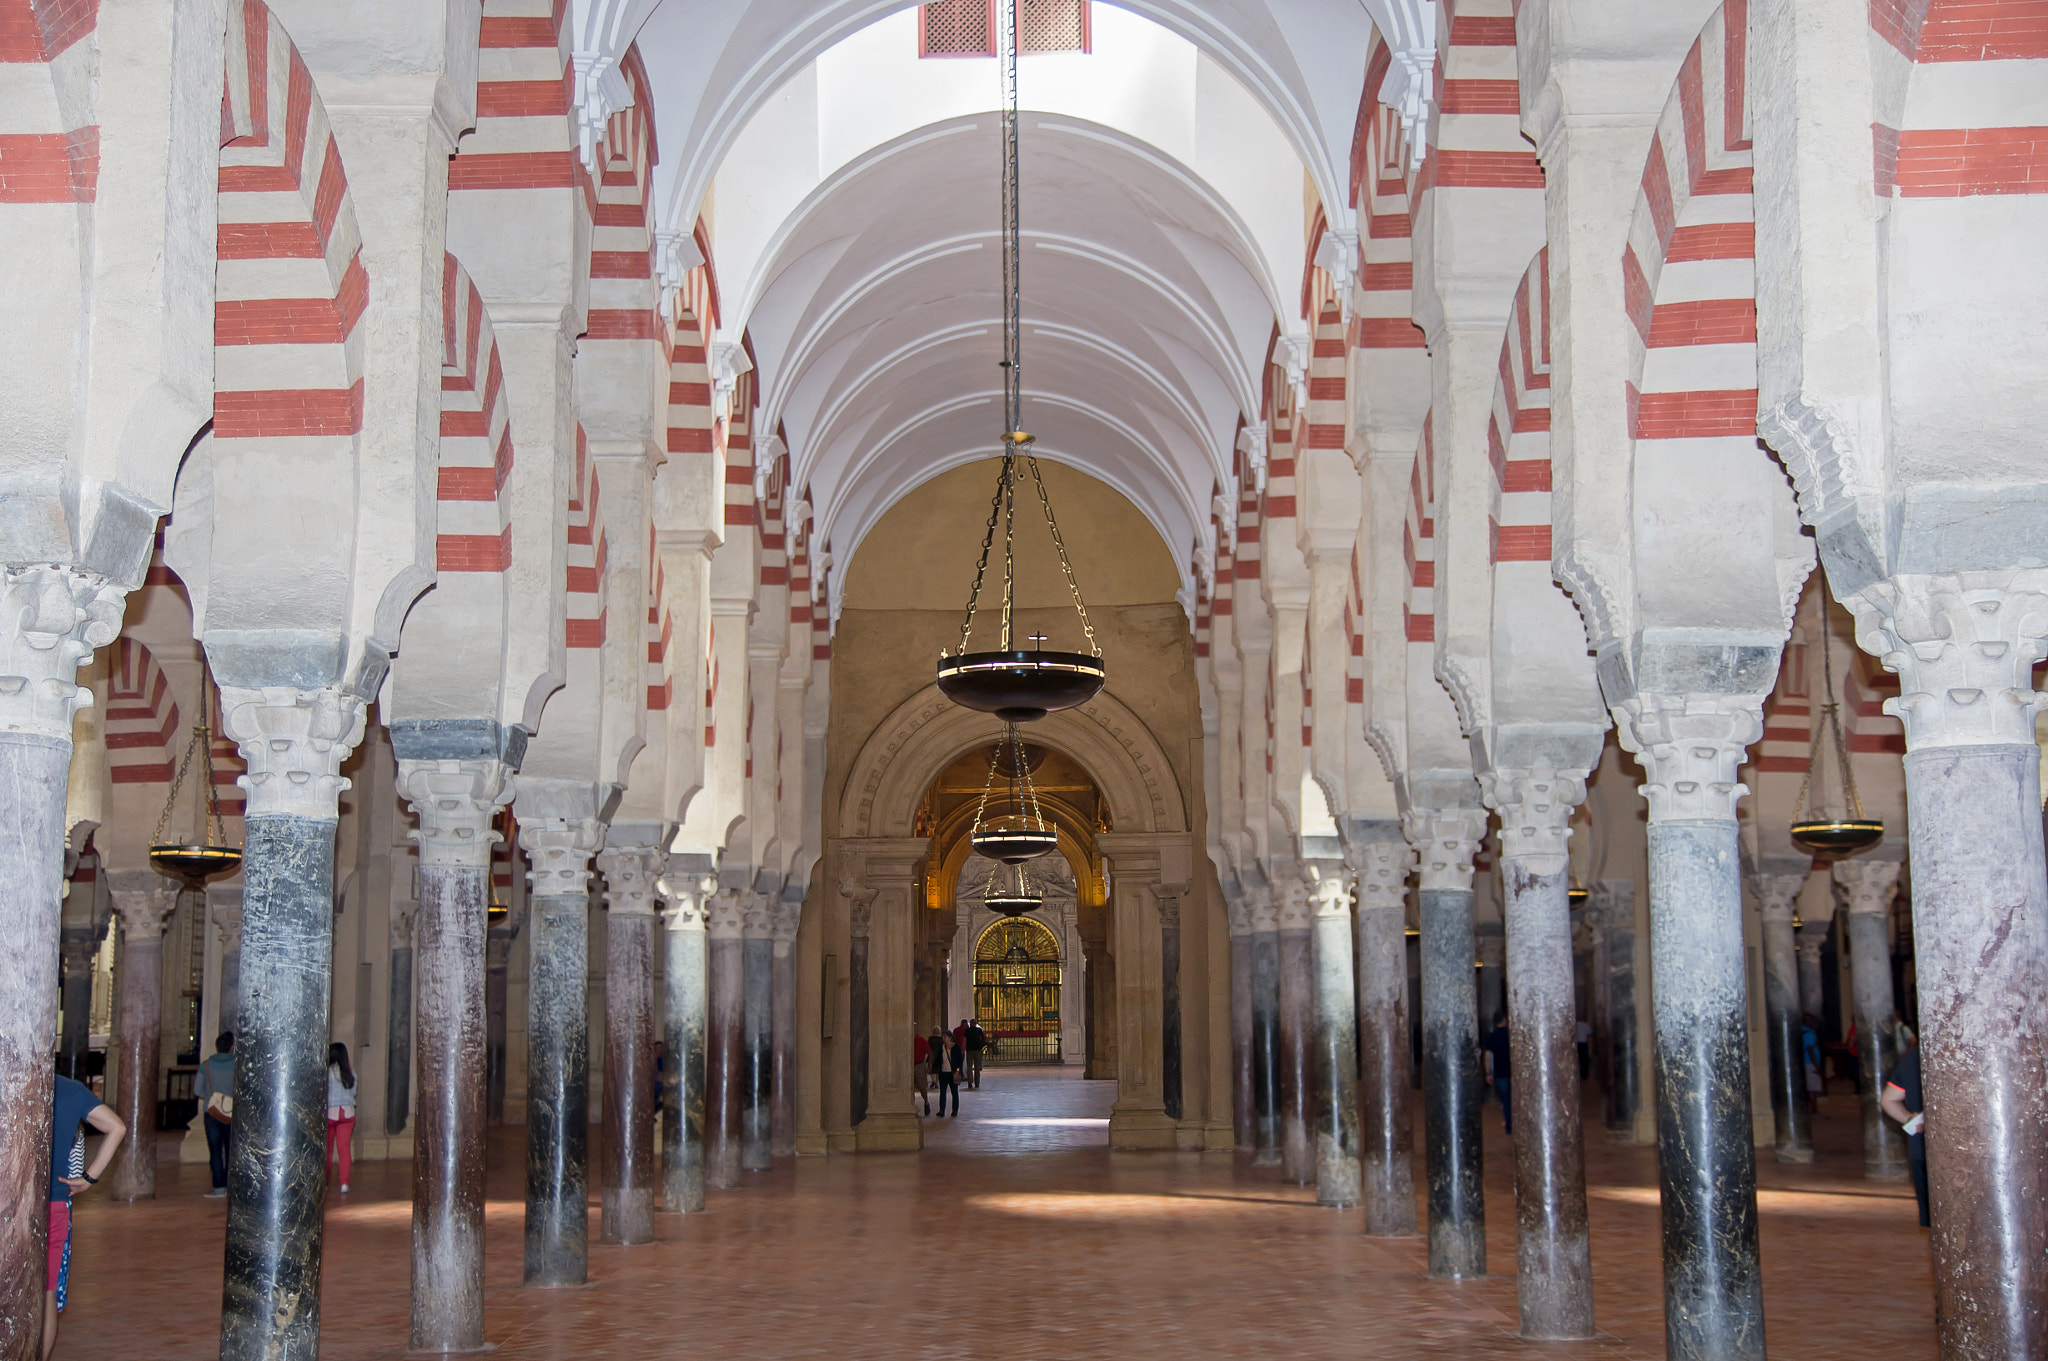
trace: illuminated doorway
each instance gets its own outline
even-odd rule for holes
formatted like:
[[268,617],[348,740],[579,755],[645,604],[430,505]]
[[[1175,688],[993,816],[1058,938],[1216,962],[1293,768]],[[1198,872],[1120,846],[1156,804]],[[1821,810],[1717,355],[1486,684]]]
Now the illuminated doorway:
[[975,947],[973,989],[975,1020],[990,1037],[989,1063],[1056,1063],[1061,1061],[1061,957],[1057,937],[1044,925],[1026,916],[993,921],[983,932]]

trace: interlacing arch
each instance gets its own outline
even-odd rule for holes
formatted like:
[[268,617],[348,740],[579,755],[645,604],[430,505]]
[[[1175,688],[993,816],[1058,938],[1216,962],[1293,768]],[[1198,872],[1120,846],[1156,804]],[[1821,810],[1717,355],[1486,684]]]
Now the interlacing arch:
[[440,465],[437,481],[437,571],[441,573],[487,573],[501,576],[510,567],[514,550],[512,517],[505,490],[515,459],[503,374],[495,333],[480,293],[454,254],[444,257],[442,292],[444,351],[441,388]]

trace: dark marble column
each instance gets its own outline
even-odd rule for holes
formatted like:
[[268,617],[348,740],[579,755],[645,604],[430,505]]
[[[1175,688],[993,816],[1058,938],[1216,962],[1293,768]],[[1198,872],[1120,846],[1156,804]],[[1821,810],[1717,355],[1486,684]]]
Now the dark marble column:
[[1179,895],[1163,891],[1156,897],[1161,923],[1162,996],[1162,1085],[1164,1110],[1169,1119],[1180,1120],[1183,1113],[1183,1050],[1181,976],[1181,920]]
[[439,744],[417,727],[398,725],[391,734],[398,759],[397,787],[418,820],[417,915],[406,937],[408,961],[417,965],[415,1051],[393,1053],[394,1067],[417,1063],[418,1113],[413,1142],[410,1348],[427,1352],[475,1351],[484,1347],[484,1183],[487,1080],[485,980],[492,824],[495,813],[511,796],[509,768],[495,759],[420,759],[409,751],[436,752]]
[[1408,1010],[1407,885],[1415,861],[1395,822],[1367,823],[1354,832],[1347,854],[1358,884],[1354,921],[1359,1063],[1358,1097],[1361,1115],[1360,1167],[1366,1233],[1377,1236],[1407,1236],[1417,1232],[1412,1159],[1413,1126],[1411,1103],[1413,1068]]
[[[74,682],[78,665],[118,634],[125,592],[94,575],[53,565],[0,571],[0,658],[8,683],[0,692],[0,939],[7,947],[0,951],[0,1110],[16,1113],[48,1110],[52,1098],[51,1019],[57,1003],[68,777],[72,754],[73,715],[91,696]],[[28,1359],[39,1354],[44,1296],[49,1120],[17,1118],[0,1121],[0,1357]]]
[[604,1172],[601,1194],[600,1237],[606,1243],[632,1245],[652,1242],[656,1174],[654,1154],[655,1108],[653,1052],[655,1007],[656,879],[662,857],[659,826],[615,824],[607,830],[607,847],[597,858],[607,892],[605,1001]]
[[541,1287],[579,1286],[587,1278],[588,998],[589,871],[603,834],[595,788],[577,781],[520,777],[515,805],[519,838],[529,858],[527,1125],[523,1273],[525,1285]]
[[1296,1184],[1314,1184],[1315,1158],[1311,1121],[1314,990],[1312,911],[1306,887],[1291,861],[1278,876],[1272,891],[1278,911],[1278,968],[1280,1072],[1279,1094],[1282,1180]]
[[419,905],[415,902],[393,903],[389,915],[389,987],[387,995],[386,1080],[385,1131],[392,1137],[406,1130],[412,1108],[412,1075],[414,1000],[414,927]]
[[706,1095],[708,996],[706,921],[708,899],[716,890],[716,879],[701,866],[694,868],[671,856],[662,883],[667,934],[665,961],[665,1018],[666,1078],[663,1085],[665,1127],[676,1133],[664,1144],[662,1210],[674,1213],[696,1213],[705,1209]]
[[228,1200],[220,1356],[226,1361],[313,1357],[318,1349],[325,1175],[325,1104],[334,903],[334,863],[341,764],[363,733],[363,701],[336,691],[247,690],[222,687],[223,727],[236,742],[248,769],[240,944],[244,979],[235,1029],[234,1131],[228,1163]]
[[734,1189],[740,1185],[742,1124],[742,1107],[745,1101],[744,987],[745,975],[743,930],[744,890],[721,888],[711,899],[708,916],[708,976],[706,1184],[713,1189]]
[[114,913],[121,931],[116,976],[118,1083],[112,1105],[129,1130],[106,1179],[111,1200],[136,1201],[155,1197],[159,1074],[161,1063],[161,986],[164,930],[177,903],[177,884],[149,870],[114,872],[110,886]]
[[1511,1027],[1511,1088],[1516,1166],[1517,1284],[1521,1337],[1532,1340],[1586,1339],[1595,1335],[1576,1040],[1576,1016],[1567,845],[1571,813],[1585,799],[1585,769],[1526,768],[1493,770],[1480,777],[1486,800],[1499,814],[1506,947],[1505,983]]
[[[849,881],[841,884],[841,892],[849,907],[849,1001],[847,1045],[850,1125],[857,1126],[866,1117],[869,1099],[871,1006],[869,979],[869,962],[874,902],[880,890]],[[1091,1041],[1094,1034],[1091,1014]]]
[[1357,1074],[1358,1070],[1357,1024],[1350,872],[1340,861],[1311,863],[1313,1005],[1312,1108],[1317,1204],[1348,1208],[1362,1201]]
[[763,893],[749,892],[744,901],[741,949],[742,971],[740,1161],[742,1171],[765,1171],[772,1167],[773,1023],[772,1009],[773,925],[770,900]]
[[[208,916],[213,925],[220,958],[215,1008],[219,1030],[239,1030],[241,960],[242,956],[244,887],[229,885],[209,885],[204,890]],[[206,1049],[207,1037],[202,1036],[202,1050]]]
[[1247,889],[1252,927],[1252,1067],[1255,1126],[1254,1166],[1277,1166],[1281,1164],[1281,1074],[1279,913],[1271,889],[1263,885]]
[[1419,899],[1421,960],[1422,1061],[1430,1275],[1455,1278],[1483,1275],[1486,1269],[1480,1116],[1480,1079],[1471,874],[1474,855],[1487,819],[1479,808],[1412,809],[1404,821],[1408,837],[1418,855],[1421,872]]
[[[94,963],[98,943],[94,929],[89,925],[67,926],[61,928],[60,990],[62,1014],[62,1029],[58,1068],[68,1076],[79,1077],[79,1068],[89,1048]],[[92,884],[73,881],[72,894],[90,889]],[[118,1156],[117,1166],[127,1158],[125,1152]]]
[[1802,1013],[1822,1020],[1825,1008],[1822,978],[1822,954],[1832,913],[1803,920],[1797,934],[1797,950],[1800,1002]]
[[1797,898],[1806,881],[1806,873],[1757,874],[1753,885],[1761,902],[1761,924],[1769,1077],[1777,1161],[1787,1163],[1811,1163],[1813,1159],[1803,1068],[1798,970],[1794,922]]
[[1635,695],[1615,710],[1626,718],[1619,736],[1645,769],[1655,1061],[1667,1348],[1672,1361],[1761,1361],[1765,1354],[1750,1085],[1745,962],[1736,800],[1746,791],[1735,777],[1747,747],[1761,732],[1761,695]]
[[1256,1116],[1253,1092],[1252,1049],[1252,944],[1249,912],[1240,889],[1226,894],[1231,960],[1232,1091],[1234,1145],[1240,1150],[1252,1151],[1256,1140]]
[[486,941],[485,1003],[486,1007],[486,1107],[487,1123],[504,1123],[507,1091],[507,1061],[509,968],[513,929],[508,924],[490,926]]
[[1602,1055],[1609,1078],[1606,1096],[1606,1127],[1615,1138],[1633,1141],[1637,1114],[1641,1107],[1641,1062],[1636,980],[1636,924],[1635,885],[1633,880],[1607,880],[1591,886],[1591,905],[1601,920],[1605,1029]]
[[800,924],[802,901],[779,901],[773,926],[771,981],[772,1007],[771,1154],[778,1157],[795,1155],[795,1089],[798,1081],[796,1050],[797,1005],[796,992],[796,938]]
[[1878,1180],[1904,1179],[1909,1171],[1906,1146],[1900,1128],[1885,1118],[1878,1105],[1882,1082],[1897,1062],[1892,1023],[1894,1008],[1891,965],[1890,910],[1901,870],[1898,861],[1860,858],[1835,862],[1833,876],[1846,893],[1844,919],[1852,971],[1854,1014],[1861,1079],[1861,1095],[1866,1177]]

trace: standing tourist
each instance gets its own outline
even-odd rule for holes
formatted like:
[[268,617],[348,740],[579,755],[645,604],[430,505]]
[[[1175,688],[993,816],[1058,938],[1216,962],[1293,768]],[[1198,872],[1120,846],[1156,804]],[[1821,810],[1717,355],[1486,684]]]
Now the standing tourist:
[[939,1116],[947,1116],[946,1099],[950,1091],[952,1098],[952,1115],[957,1117],[959,1105],[959,1092],[958,1077],[960,1061],[960,1050],[950,1043],[944,1032],[935,1031],[928,1041],[931,1073],[938,1085]]
[[356,1080],[350,1064],[347,1046],[339,1041],[330,1045],[327,1079],[328,1161],[335,1162],[338,1153],[339,1193],[348,1194],[352,1169],[352,1136],[356,1118]]
[[201,1107],[208,1150],[211,1187],[206,1198],[220,1198],[226,1196],[226,1181],[231,1132],[234,1072],[233,1033],[223,1031],[216,1040],[216,1051],[201,1064],[195,1076],[194,1095]]
[[[126,1124],[82,1083],[58,1074],[54,1085],[49,1190],[48,1254],[41,1358],[48,1361],[56,1347],[60,1312],[65,1308],[68,1285],[72,1198],[95,1184],[126,1136]],[[82,1124],[91,1126],[105,1136],[88,1167],[83,1156]]]

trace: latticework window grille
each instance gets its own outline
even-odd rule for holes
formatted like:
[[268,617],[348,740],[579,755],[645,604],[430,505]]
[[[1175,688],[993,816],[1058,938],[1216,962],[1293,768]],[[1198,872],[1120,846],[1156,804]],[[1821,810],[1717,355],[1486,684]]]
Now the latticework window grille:
[[[935,0],[922,6],[920,17],[920,57],[994,57],[1000,32],[995,6],[1009,0]],[[1088,52],[1090,44],[1088,0],[1020,0],[1018,49],[1023,54],[1068,51]]]
[[1020,6],[1018,50],[1022,53],[1036,53],[1070,51],[1086,52],[1089,48],[1088,0],[1024,0]]

